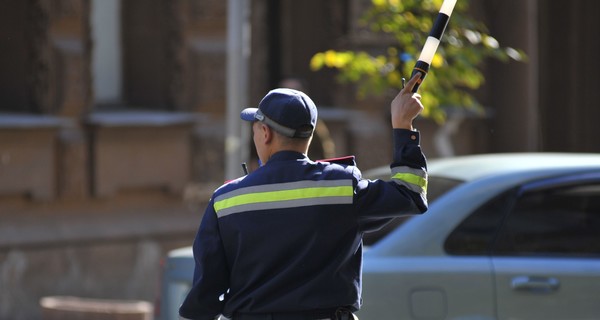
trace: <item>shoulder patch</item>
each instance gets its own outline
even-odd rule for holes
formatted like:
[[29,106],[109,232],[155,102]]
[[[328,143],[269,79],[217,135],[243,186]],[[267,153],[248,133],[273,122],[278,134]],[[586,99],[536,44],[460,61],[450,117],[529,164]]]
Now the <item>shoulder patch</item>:
[[350,156],[346,156],[333,158],[317,160],[315,161],[319,162],[328,162],[337,164],[346,165],[356,166],[355,156],[351,155]]

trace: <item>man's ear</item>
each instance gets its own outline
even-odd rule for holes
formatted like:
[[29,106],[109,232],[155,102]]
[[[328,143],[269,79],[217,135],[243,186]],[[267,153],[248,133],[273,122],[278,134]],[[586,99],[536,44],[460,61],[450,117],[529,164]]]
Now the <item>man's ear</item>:
[[273,139],[274,132],[273,131],[269,126],[260,122],[255,123],[257,124],[258,128],[255,129],[259,135],[262,144],[269,144]]
[[263,140],[265,144],[267,144],[271,143],[273,139],[274,133],[272,128],[264,124],[262,124],[261,129],[261,134],[263,134]]

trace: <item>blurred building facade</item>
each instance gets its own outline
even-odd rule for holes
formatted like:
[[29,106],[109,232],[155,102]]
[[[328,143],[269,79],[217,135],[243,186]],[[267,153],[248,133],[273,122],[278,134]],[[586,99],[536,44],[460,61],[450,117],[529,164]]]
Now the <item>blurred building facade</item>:
[[[158,294],[159,262],[168,250],[190,244],[211,191],[223,181],[226,90],[225,85],[227,17],[226,0],[13,0],[0,2],[0,204],[0,319],[38,319],[38,298],[47,295],[72,295],[96,298],[154,300]],[[600,91],[595,89],[600,82],[597,41],[589,41],[600,28],[600,22],[595,17],[600,5],[596,0],[572,0],[568,5],[550,0],[490,0],[474,3],[472,8],[503,45],[521,48],[529,54],[529,64],[490,62],[486,70],[486,85],[477,94],[490,111],[484,119],[454,114],[443,128],[425,119],[418,120],[426,153],[431,157],[473,153],[531,151],[599,152]],[[321,112],[338,155],[355,154],[364,169],[384,164],[389,155],[388,105],[391,95],[367,101],[356,100],[351,86],[337,84],[331,71],[311,72],[308,67],[312,54],[332,48],[380,51],[384,41],[368,33],[357,22],[369,0],[251,0],[252,52],[250,60],[250,101],[256,104],[265,92],[287,77],[301,78],[317,104],[330,107]],[[324,154],[317,138],[314,158]]]

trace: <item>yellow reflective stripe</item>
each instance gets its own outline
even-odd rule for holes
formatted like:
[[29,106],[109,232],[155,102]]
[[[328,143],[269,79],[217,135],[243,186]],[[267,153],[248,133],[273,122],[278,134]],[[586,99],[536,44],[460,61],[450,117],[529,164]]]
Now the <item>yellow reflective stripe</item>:
[[319,187],[298,189],[277,191],[263,192],[247,194],[243,194],[216,202],[215,202],[214,207],[216,211],[236,206],[250,204],[269,202],[294,200],[327,197],[351,196],[353,192],[352,186],[339,186],[337,187]]
[[292,208],[306,206],[343,204],[352,204],[354,192],[352,179],[345,179],[343,180],[307,180],[275,184],[256,185],[233,190],[229,192],[221,194],[214,199],[213,207],[219,218],[235,213],[247,211]]
[[427,186],[428,182],[427,179],[419,175],[411,173],[397,173],[392,176],[392,178],[394,181],[405,186],[410,190],[414,192],[418,193],[424,196],[427,192]]
[[427,187],[427,180],[424,178],[418,175],[409,173],[397,173],[392,176],[392,179],[402,180],[403,181],[411,184],[416,185],[424,189],[428,188]]

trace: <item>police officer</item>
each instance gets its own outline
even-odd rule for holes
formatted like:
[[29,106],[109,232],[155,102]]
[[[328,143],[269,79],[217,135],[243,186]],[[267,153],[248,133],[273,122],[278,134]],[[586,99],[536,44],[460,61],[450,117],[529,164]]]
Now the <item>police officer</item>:
[[262,165],[252,173],[227,183],[215,191],[207,207],[193,245],[195,268],[192,287],[179,310],[180,316],[186,319],[214,319],[219,315],[236,320],[350,319],[361,306],[362,233],[379,229],[395,216],[424,213],[427,208],[426,192],[427,184],[426,161],[419,144],[419,132],[413,130],[412,122],[423,109],[419,94],[410,92],[417,80],[417,76],[408,82],[391,103],[391,115],[393,131],[393,157],[389,181],[363,180],[352,158],[316,162],[309,159],[307,153],[317,120],[317,107],[307,95],[297,90],[281,88],[270,91],[261,101],[258,107],[242,110],[241,119],[252,122],[253,140]]

